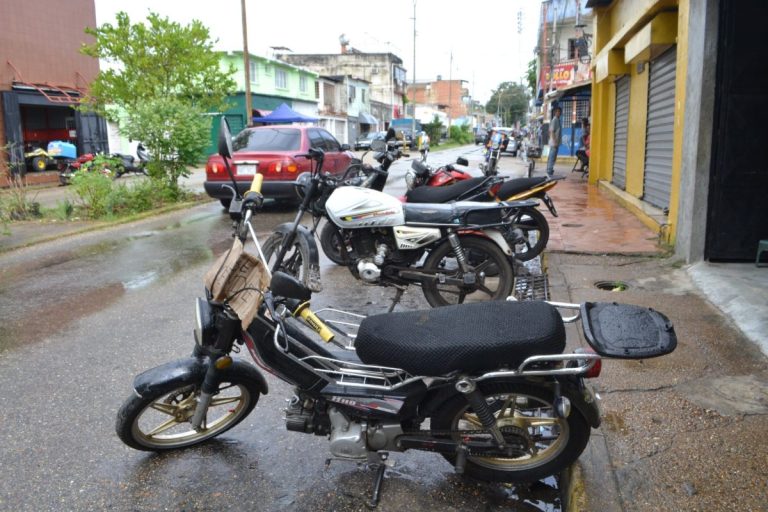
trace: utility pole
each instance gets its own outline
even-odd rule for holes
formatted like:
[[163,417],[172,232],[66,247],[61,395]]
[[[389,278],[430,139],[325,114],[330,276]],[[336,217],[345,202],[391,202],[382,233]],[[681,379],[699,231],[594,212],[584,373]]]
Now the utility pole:
[[247,29],[246,0],[241,0],[241,11],[243,38],[243,58],[245,85],[245,97],[246,119],[245,125],[250,127],[253,123],[253,115],[250,82],[250,59],[248,47]]
[[416,7],[417,1],[413,0],[413,66],[412,89],[412,93],[413,97],[412,102],[412,129],[411,133],[412,137],[415,137],[416,128],[415,121],[415,111],[416,105],[415,101],[416,95],[416,87],[415,89],[416,81],[415,79],[416,75]]

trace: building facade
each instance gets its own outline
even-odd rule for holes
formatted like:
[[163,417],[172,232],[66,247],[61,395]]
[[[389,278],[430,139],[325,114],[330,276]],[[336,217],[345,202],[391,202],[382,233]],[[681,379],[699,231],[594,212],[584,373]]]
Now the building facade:
[[760,0],[745,0],[736,4],[723,0],[691,1],[591,0],[586,4],[594,8],[594,41],[596,53],[593,64],[592,144],[589,181],[598,184],[635,212],[688,262],[701,260],[724,261],[754,261],[759,240],[768,239],[768,173],[760,148],[768,136],[768,93],[764,85],[767,71],[753,63],[764,46],[759,26],[768,14],[768,4]]
[[286,62],[312,70],[323,76],[346,76],[369,83],[370,111],[366,113],[377,121],[379,128],[384,129],[393,118],[403,117],[403,96],[406,92],[406,72],[399,57],[390,53],[364,53],[344,45],[340,54],[294,54],[286,53],[278,55],[277,58]]
[[[10,165],[14,172],[25,172],[23,152],[39,147],[46,149],[50,140],[64,140],[76,144],[80,153],[87,152],[108,151],[106,122],[94,114],[76,111],[71,107],[76,105],[99,70],[98,60],[81,54],[80,47],[93,42],[93,38],[84,33],[85,27],[96,27],[94,0],[72,0],[64,10],[56,0],[3,0],[0,10],[0,144],[10,147],[8,158],[0,154],[0,167]],[[41,13],[56,12],[56,23]]]
[[[407,96],[411,102],[418,106],[430,107],[444,113],[448,121],[466,117],[469,113],[468,102],[470,98],[469,91],[466,87],[467,82],[463,80],[444,80],[439,76],[436,81],[422,81],[408,86]],[[422,122],[428,122],[432,119],[418,119]]]

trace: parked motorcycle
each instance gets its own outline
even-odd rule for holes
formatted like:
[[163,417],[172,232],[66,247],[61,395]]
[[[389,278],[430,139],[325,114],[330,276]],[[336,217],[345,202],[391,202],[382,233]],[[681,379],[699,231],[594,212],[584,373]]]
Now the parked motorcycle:
[[112,157],[119,159],[119,164],[114,171],[116,173],[115,178],[119,178],[124,175],[130,173],[147,176],[146,164],[149,162],[149,155],[142,143],[139,143],[136,150],[137,158],[135,158],[131,155],[127,154],[113,153]]
[[[513,253],[508,241],[514,236],[509,225],[517,210],[535,205],[533,201],[504,204],[467,203],[441,204],[403,204],[397,199],[374,188],[343,186],[322,171],[323,152],[315,150],[308,155],[317,162],[311,176],[303,175],[297,184],[303,200],[294,222],[280,225],[263,246],[268,263],[275,270],[283,270],[297,276],[312,289],[318,290],[319,267],[313,234],[323,216],[329,221],[324,229],[335,230],[334,237],[340,258],[355,277],[366,283],[394,287],[396,291],[393,308],[408,285],[420,285],[429,304],[434,307],[471,301],[503,299],[511,293],[514,278]],[[372,175],[387,177],[389,167],[400,155],[399,150],[383,141],[373,141],[372,146],[382,164]],[[306,210],[312,212],[316,220],[311,231],[299,224]]]
[[[415,160],[405,177],[408,189],[404,200],[410,203],[442,203],[454,201],[515,201],[531,199],[541,200],[547,207],[553,216],[559,216],[554,204],[548,193],[560,180],[547,177],[506,179],[495,176],[475,178],[451,164],[435,169]],[[545,249],[549,236],[549,225],[543,214],[535,207],[520,209],[514,222],[514,228],[519,230],[519,235],[514,244],[515,257],[521,261],[528,261],[539,255]],[[467,166],[468,162],[463,158],[458,158],[457,164]]]
[[[295,278],[283,272],[270,272],[250,223],[263,201],[258,174],[251,190],[232,204],[240,216],[232,248],[218,259],[206,275],[206,298],[197,298],[194,354],[148,370],[134,378],[133,391],[117,413],[116,433],[131,448],[158,452],[193,446],[224,433],[242,421],[254,410],[260,395],[269,393],[266,380],[255,366],[230,356],[243,344],[259,366],[295,387],[284,413],[287,430],[326,437],[333,457],[378,465],[370,506],[378,504],[388,452],[419,450],[439,453],[461,474],[485,481],[519,482],[534,481],[560,472],[577,460],[589,441],[591,429],[600,426],[598,399],[587,382],[600,374],[601,357],[635,359],[654,357],[673,352],[677,343],[673,327],[665,316],[651,309],[614,303],[560,304],[500,301],[458,305],[429,310],[382,314],[363,318],[354,337],[310,310],[311,291]],[[565,354],[565,323],[580,320],[591,351],[582,349]],[[227,167],[232,153],[225,128],[219,150]],[[259,257],[242,250],[250,232]],[[557,307],[577,312],[564,320]]]
[[[137,147],[137,159],[130,155],[126,154],[114,153],[110,155],[111,163],[103,162],[99,171],[113,179],[117,179],[128,173],[147,175],[146,165],[149,160],[149,156],[147,150],[140,142]],[[75,173],[85,166],[93,165],[92,163],[97,155],[90,153],[86,153],[74,159],[62,160],[59,164],[59,181],[61,185],[68,185]]]

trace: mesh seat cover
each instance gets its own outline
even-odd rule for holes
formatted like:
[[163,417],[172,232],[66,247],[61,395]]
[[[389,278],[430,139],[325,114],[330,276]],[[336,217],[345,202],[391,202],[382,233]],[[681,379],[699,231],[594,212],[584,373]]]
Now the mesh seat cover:
[[355,344],[357,353],[363,363],[404,369],[413,375],[438,376],[457,370],[465,372],[477,372],[506,367],[516,367],[529,356],[561,353],[565,346],[565,331],[561,316],[553,306],[543,302],[522,302],[491,301],[464,305],[448,306],[434,309],[369,316],[362,321]]

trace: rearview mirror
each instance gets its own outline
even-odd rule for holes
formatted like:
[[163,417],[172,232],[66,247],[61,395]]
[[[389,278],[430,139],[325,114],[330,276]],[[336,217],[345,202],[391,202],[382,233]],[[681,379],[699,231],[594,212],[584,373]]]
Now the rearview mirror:
[[469,164],[468,160],[464,157],[458,157],[456,161],[457,164],[460,165],[464,166],[468,166]]
[[226,117],[222,116],[221,119],[218,140],[218,152],[222,157],[231,158],[233,153],[231,134]]
[[380,152],[385,151],[386,151],[387,147],[387,143],[384,141],[380,139],[376,139],[371,142],[371,146],[370,147],[372,151]]

